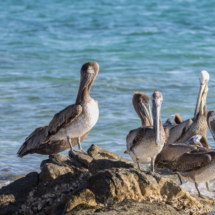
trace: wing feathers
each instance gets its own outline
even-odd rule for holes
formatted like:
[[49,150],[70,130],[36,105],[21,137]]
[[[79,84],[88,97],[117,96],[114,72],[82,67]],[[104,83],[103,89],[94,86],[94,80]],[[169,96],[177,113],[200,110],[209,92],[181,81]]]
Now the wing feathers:
[[61,127],[70,123],[79,116],[82,111],[82,109],[81,105],[70,105],[55,115],[49,124],[48,128],[49,130],[49,135],[55,134]]
[[25,141],[20,148],[17,153],[19,157],[25,156],[27,152],[32,150],[34,149],[38,149],[45,142],[49,139],[49,136],[55,134],[62,126],[67,125],[71,123],[81,114],[82,110],[82,109],[81,105],[70,105],[55,115],[51,121],[48,126],[40,127],[36,129],[27,137]]
[[202,167],[203,167],[211,162],[211,155],[206,153],[201,153],[193,151],[193,152],[184,154],[178,159],[174,169],[174,171],[179,171],[177,172],[183,171],[183,172],[196,170]]

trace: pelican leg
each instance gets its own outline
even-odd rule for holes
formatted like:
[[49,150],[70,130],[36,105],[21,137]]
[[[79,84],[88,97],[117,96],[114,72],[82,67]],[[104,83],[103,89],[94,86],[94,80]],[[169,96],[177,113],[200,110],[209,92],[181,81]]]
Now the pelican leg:
[[71,151],[73,151],[74,150],[72,145],[71,142],[70,138],[67,136],[67,140],[70,146]]
[[179,180],[182,186],[183,182],[182,179],[179,173],[177,173]]
[[138,156],[137,158],[136,156],[136,160],[138,167],[138,169],[141,171],[139,160]]
[[150,169],[151,167],[151,172],[154,172],[154,158],[151,158],[151,166]]
[[198,185],[195,181],[195,186],[198,192],[199,196],[199,197],[204,198],[201,194],[198,188]]
[[150,173],[154,172],[154,158],[151,158],[151,163],[150,170],[149,171],[145,171],[146,174],[150,174]]
[[69,142],[70,148],[72,150],[70,150],[72,154],[74,157],[80,154],[87,154],[87,152],[83,151],[80,143],[80,137],[77,138],[78,145],[79,149],[78,150],[74,150],[72,144],[71,145],[71,140],[67,135],[68,144]]
[[206,181],[206,187],[208,191],[210,191],[209,182],[210,181]]
[[78,144],[79,150],[82,150],[80,139],[80,137],[78,137]]

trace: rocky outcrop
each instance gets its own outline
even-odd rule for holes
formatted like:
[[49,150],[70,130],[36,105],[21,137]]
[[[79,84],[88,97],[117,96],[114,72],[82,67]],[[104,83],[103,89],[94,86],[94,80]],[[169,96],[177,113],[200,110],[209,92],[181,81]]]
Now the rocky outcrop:
[[27,200],[30,191],[31,192],[37,185],[39,176],[37,172],[31,172],[24,177],[19,179],[8,185],[0,189],[0,214],[3,215],[3,214],[7,215],[18,214],[18,210],[20,209],[21,205],[25,203]]
[[192,211],[206,211],[207,207],[191,196],[177,184],[170,180],[162,177],[155,173],[147,174],[143,171],[138,170],[137,165],[132,162],[93,144],[88,150],[88,155],[80,155],[70,158],[59,154],[49,156],[49,159],[42,162],[40,174],[36,173],[31,173],[5,187],[0,190],[0,207],[1,215],[10,214],[21,214],[25,215],[34,214],[64,215],[79,214],[152,214],[185,214],[185,212],[192,214]]
[[76,215],[81,214],[105,215],[128,215],[132,214],[139,215],[149,215],[153,214],[158,215],[183,215],[188,214],[183,211],[178,211],[174,210],[174,208],[167,204],[157,203],[144,202],[140,202],[135,200],[130,200],[126,199],[121,202],[111,207],[107,207],[95,210],[92,213],[92,209],[87,211],[86,209],[86,213],[80,212],[75,213]]

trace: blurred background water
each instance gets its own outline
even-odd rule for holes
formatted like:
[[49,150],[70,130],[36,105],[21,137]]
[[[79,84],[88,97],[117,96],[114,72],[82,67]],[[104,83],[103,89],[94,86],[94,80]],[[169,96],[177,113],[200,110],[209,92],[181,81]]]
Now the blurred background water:
[[[21,159],[17,157],[16,152],[29,134],[37,127],[48,124],[54,114],[75,101],[79,83],[81,65],[89,61],[97,61],[100,66],[100,70],[91,90],[91,96],[99,102],[100,114],[99,121],[82,144],[84,151],[93,143],[127,158],[123,153],[126,148],[126,136],[130,130],[139,127],[141,123],[134,110],[131,101],[134,91],[140,91],[145,93],[150,97],[155,89],[160,91],[163,95],[162,111],[161,115],[164,123],[168,116],[176,112],[180,113],[183,120],[193,117],[199,86],[199,74],[202,69],[207,70],[210,74],[209,89],[207,103],[207,109],[215,109],[215,100],[214,96],[215,88],[214,78],[215,48],[215,35],[214,14],[215,0],[208,1],[186,0],[161,1],[155,0],[148,1],[100,0],[61,1],[57,0],[41,1],[22,0],[18,1],[7,0],[0,3],[0,133],[0,185],[6,184],[31,171],[39,171],[40,162],[48,157],[36,154],[27,156]],[[215,147],[215,143],[209,131],[208,132],[210,146]],[[66,156],[68,151],[62,152]]]

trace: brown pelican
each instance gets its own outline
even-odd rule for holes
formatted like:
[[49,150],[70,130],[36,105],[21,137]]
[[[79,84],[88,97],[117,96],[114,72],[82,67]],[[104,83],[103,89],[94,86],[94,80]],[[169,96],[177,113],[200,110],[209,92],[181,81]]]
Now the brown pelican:
[[[186,180],[195,183],[196,188],[198,192],[199,196],[201,196],[200,192],[198,188],[198,183],[205,182],[206,182],[207,189],[209,190],[209,180],[211,180],[215,178],[214,170],[215,168],[215,150],[211,149],[207,142],[205,140],[205,145],[202,145],[206,148],[199,147],[197,150],[188,151],[180,156],[179,157],[175,163],[173,170],[174,171],[176,172]],[[207,116],[207,120],[208,126],[215,141],[215,111],[208,111]]]
[[203,147],[209,149],[210,147],[209,145],[206,137],[200,135],[196,135],[192,137],[186,142],[184,143],[173,143],[166,146],[165,145],[161,152],[157,155],[155,162],[155,166],[160,167],[165,167],[171,170],[173,170],[174,167],[178,159],[182,154],[198,149],[198,147]]
[[198,192],[199,196],[203,198],[198,188],[198,183],[207,182],[215,178],[215,150],[202,148],[200,147],[199,149],[189,152],[185,153],[181,156],[178,159],[173,170],[175,172],[176,172],[186,180],[190,182],[195,183],[196,188]]
[[180,123],[179,125],[175,126],[172,127],[169,131],[169,137],[167,143],[164,145],[167,145],[173,143],[183,143],[189,140],[192,136],[198,135],[205,136],[206,138],[207,129],[206,108],[206,100],[208,89],[208,87],[209,75],[207,71],[203,70],[200,74],[200,88],[195,110],[194,117],[193,119],[189,119]]
[[[80,72],[81,76],[78,94],[77,96],[76,103],[68,106],[54,116],[49,125],[35,129],[35,131],[28,136],[25,141],[22,145],[17,153],[19,157],[21,157],[29,153],[36,153],[43,154],[48,152],[52,154],[53,153],[57,153],[68,148],[68,145],[70,145],[72,154],[83,153],[85,152],[82,150],[80,142],[84,139],[92,128],[96,123],[98,119],[99,115],[98,102],[90,97],[89,93],[92,85],[97,75],[99,70],[99,66],[97,62],[88,62],[83,65]],[[80,150],[74,150],[73,147],[77,143]]]
[[183,122],[183,121],[179,114],[177,113],[173,114],[166,120],[166,122],[162,125],[167,127],[170,126],[175,126]]
[[[140,168],[139,164],[146,164],[151,163],[151,170],[153,173],[154,169],[154,161],[157,154],[162,150],[165,140],[165,134],[160,115],[161,106],[163,98],[161,93],[158,91],[154,91],[154,92],[151,99],[152,100],[153,108],[153,118],[154,122],[153,123],[154,127],[148,126],[143,126],[133,130],[131,130],[127,136],[126,140],[127,144],[127,148],[126,152],[130,155],[134,162],[137,162],[140,170]],[[146,103],[142,103],[144,107],[149,113],[150,108],[147,104],[146,106],[147,101]]]
[[[200,135],[196,135],[192,137],[186,142],[184,143],[174,143],[164,146],[164,147],[161,152],[157,155],[155,163],[156,166],[161,167],[165,167],[169,169],[174,170],[173,169],[178,158],[183,154],[187,152],[190,152],[197,149],[197,146],[203,147],[210,150],[210,146],[206,137]],[[215,111],[208,111],[207,116],[207,123],[212,135],[215,141]]]
[[[142,124],[142,126],[153,126],[153,121],[151,112],[150,107],[150,102],[148,97],[146,94],[139,92],[134,92],[133,98],[132,99],[132,103],[135,110],[137,114],[141,120]],[[165,131],[166,137],[165,143],[166,142],[169,137],[169,130],[173,127],[181,123],[182,121],[179,114],[176,113],[176,114],[171,115],[163,125]],[[126,154],[127,152],[125,151],[124,153]]]

